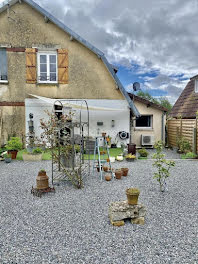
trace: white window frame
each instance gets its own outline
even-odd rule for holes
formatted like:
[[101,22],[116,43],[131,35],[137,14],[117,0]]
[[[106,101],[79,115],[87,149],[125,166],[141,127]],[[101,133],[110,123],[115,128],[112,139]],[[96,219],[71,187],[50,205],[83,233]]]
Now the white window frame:
[[198,79],[196,79],[195,82],[195,93],[198,93]]
[[153,115],[143,114],[145,115],[140,115],[143,116],[150,116],[150,126],[148,127],[137,127],[136,124],[136,119],[135,122],[135,129],[138,130],[152,130],[153,128]]
[[[57,51],[39,51],[37,54],[37,74],[38,78],[37,79],[38,83],[58,83],[58,64],[57,66],[58,60]],[[45,81],[40,80],[40,56],[42,55],[46,55],[47,57],[47,78],[48,80],[43,80]],[[50,81],[49,79],[50,77],[50,64],[49,59],[50,55],[56,55],[56,81]]]
[[[1,67],[0,69],[0,83],[8,83],[8,67],[7,70],[7,79],[6,80],[2,80],[1,77]],[[5,53],[6,51],[6,49],[4,48],[2,49],[5,49]],[[7,53],[6,55],[6,60],[7,58]]]

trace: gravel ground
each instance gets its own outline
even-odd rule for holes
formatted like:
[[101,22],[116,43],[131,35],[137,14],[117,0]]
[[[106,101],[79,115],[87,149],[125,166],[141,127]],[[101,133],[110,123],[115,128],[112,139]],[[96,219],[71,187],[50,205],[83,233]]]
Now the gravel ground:
[[[45,161],[36,163],[17,161],[7,164],[0,162],[0,246],[0,263],[19,264],[27,263],[34,264],[54,263],[79,264],[83,263],[96,264],[147,264],[164,263],[193,264],[198,263],[198,249],[197,232],[198,228],[197,209],[197,181],[198,161],[177,160],[171,176],[168,180],[168,191],[164,193],[159,193],[159,187],[156,181],[152,179],[153,171],[151,160],[143,160],[130,163],[125,162],[112,164],[116,167],[130,167],[129,177],[124,177],[120,180],[116,180],[109,182],[100,182],[98,173],[87,178],[84,189],[79,190],[67,185],[56,186],[56,194],[48,194],[40,198],[32,196],[30,192],[32,185],[35,185],[35,179],[39,169],[43,168],[47,170],[49,177],[51,173],[51,162]],[[132,186],[140,188],[141,192],[139,201],[147,206],[147,211],[145,226],[133,225],[128,221],[121,227],[115,227],[110,224],[108,217],[108,206],[111,201],[126,200],[125,189]]]

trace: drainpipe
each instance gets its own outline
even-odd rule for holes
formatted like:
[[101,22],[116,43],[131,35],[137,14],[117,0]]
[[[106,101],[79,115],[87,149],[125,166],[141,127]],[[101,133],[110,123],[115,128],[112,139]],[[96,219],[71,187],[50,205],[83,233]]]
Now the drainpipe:
[[163,112],[162,117],[162,121],[161,134],[161,139],[163,143],[165,139],[165,128],[164,124],[165,126],[164,118],[166,114],[167,113]]

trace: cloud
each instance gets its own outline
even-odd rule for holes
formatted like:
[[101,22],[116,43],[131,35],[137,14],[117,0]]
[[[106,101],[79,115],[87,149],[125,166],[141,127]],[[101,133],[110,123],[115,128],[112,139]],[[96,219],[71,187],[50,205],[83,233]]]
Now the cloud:
[[[115,63],[123,66],[131,70],[131,74],[148,75],[154,72],[159,74],[153,81],[145,80],[145,85],[152,89],[161,84],[167,81],[167,90],[170,94],[175,89],[175,96],[184,84],[180,77],[172,77],[183,75],[186,79],[198,73],[198,51],[197,53],[198,41],[197,27],[198,21],[198,0],[148,0],[128,0],[120,1],[110,0],[106,1],[102,0],[58,0],[54,1],[46,0],[34,0],[64,22],[65,24],[98,48],[105,53],[111,63]],[[135,70],[133,64],[140,65]],[[173,80],[176,78],[178,81]]]

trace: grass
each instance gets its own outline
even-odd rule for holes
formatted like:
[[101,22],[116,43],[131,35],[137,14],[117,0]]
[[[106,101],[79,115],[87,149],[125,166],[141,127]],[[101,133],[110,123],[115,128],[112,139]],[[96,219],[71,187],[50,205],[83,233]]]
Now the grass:
[[[43,153],[42,160],[51,160],[51,151],[50,150],[47,150]],[[20,151],[17,153],[17,160],[23,160],[22,156],[25,151],[24,149]]]
[[[111,157],[115,157],[122,153],[122,149],[120,148],[113,148],[109,149],[109,152]],[[46,150],[43,154],[42,160],[51,160],[51,152],[50,150]],[[25,151],[24,149],[20,151],[19,151],[17,155],[17,160],[23,160],[22,155]],[[104,160],[108,158],[107,154],[103,155],[101,155],[101,159],[105,159]],[[85,160],[88,160],[89,156],[88,154],[85,154],[84,157]],[[90,155],[90,159],[92,160],[94,159],[94,155]],[[96,159],[98,159],[98,155],[96,155]]]
[[[109,151],[110,157],[115,157],[121,154],[122,154],[122,149],[120,148],[110,148]],[[99,156],[102,158],[100,159],[104,159],[104,160],[108,158],[107,154]],[[85,160],[88,160],[89,159],[89,155],[87,154],[85,154],[84,157]],[[94,154],[92,154],[91,156],[90,154],[90,159],[93,160],[94,158]],[[98,155],[96,155],[96,159],[98,159]],[[101,148],[100,150],[102,150]]]

